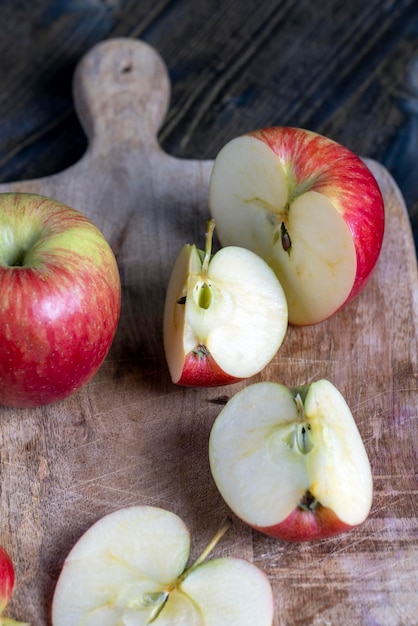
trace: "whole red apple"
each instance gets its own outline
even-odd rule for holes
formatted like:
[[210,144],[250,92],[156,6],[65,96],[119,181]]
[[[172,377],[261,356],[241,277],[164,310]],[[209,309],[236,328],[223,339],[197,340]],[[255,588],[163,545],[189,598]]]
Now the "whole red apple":
[[273,268],[283,287],[287,299],[290,323],[300,325],[317,323],[329,317],[354,298],[365,285],[377,261],[382,243],[384,228],[384,206],[381,192],[373,175],[360,158],[345,147],[328,138],[304,129],[284,127],[271,127],[253,132],[234,139],[224,146],[216,157],[211,178],[209,200],[212,214],[216,222],[219,239],[223,246],[243,246],[257,253]]
[[0,193],[0,404],[16,407],[33,407],[58,401],[75,392],[91,379],[101,365],[109,350],[115,334],[120,314],[121,292],[119,273],[113,252],[99,229],[83,214],[55,200],[37,195],[22,193]]

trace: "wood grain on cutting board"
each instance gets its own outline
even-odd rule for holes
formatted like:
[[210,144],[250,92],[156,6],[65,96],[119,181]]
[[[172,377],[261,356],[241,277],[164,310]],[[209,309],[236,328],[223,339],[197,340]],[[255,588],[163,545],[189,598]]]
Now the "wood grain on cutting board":
[[379,163],[367,160],[380,185],[385,200],[387,223],[382,252],[373,276],[359,298],[329,320],[312,327],[290,329],[278,354],[262,373],[248,382],[215,389],[184,389],[171,384],[163,355],[161,318],[167,281],[175,256],[185,242],[203,245],[211,161],[178,160],[162,152],[156,136],[168,108],[170,87],[166,68],[154,50],[138,40],[116,39],[99,44],[79,63],[74,80],[74,99],[90,144],[82,160],[63,172],[47,178],[0,185],[0,190],[28,191],[54,197],[82,211],[96,223],[111,244],[119,264],[123,293],[121,320],[112,349],[98,374],[84,389],[61,403],[31,410],[0,408],[1,540],[15,561],[18,581],[8,613],[35,626],[48,625],[53,589],[65,556],[82,533],[101,516],[126,505],[149,504],[163,507],[178,513],[191,528],[193,543],[192,556],[197,555],[215,532],[228,511],[211,480],[207,455],[208,433],[224,401],[250,382],[273,379],[290,386],[326,377],[345,394],[364,440],[373,470],[375,489],[372,512],[363,526],[337,538],[307,544],[286,544],[255,533],[236,519],[214,554],[245,556],[267,571],[276,599],[275,626],[322,625],[411,626],[418,623],[418,563],[417,444],[418,440],[417,341],[418,282],[416,260],[408,218],[400,191],[386,170]]

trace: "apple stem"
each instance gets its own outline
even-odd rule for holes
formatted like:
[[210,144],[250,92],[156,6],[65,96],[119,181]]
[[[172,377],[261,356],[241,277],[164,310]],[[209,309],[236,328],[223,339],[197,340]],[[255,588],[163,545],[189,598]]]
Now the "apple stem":
[[[165,591],[152,594],[147,594],[147,600],[149,600],[149,604],[151,607],[155,603],[155,607],[146,623],[148,625],[154,623],[162,611],[168,599],[171,592],[183,582],[188,575],[204,561],[229,528],[232,522],[228,517],[223,523],[215,535],[210,542],[199,556],[189,568],[185,569],[183,573],[177,578],[174,584],[169,586]],[[0,626],[2,626],[2,622],[0,620]]]
[[191,566],[184,571],[177,580],[178,582],[182,582],[185,578],[205,560],[215,547],[230,527],[232,523],[232,519],[227,518],[220,527],[217,532],[209,543],[198,557]]
[[213,219],[206,221],[205,251],[205,254],[202,265],[202,273],[207,273],[210,261],[212,254],[212,249],[213,235],[215,227],[215,221]]

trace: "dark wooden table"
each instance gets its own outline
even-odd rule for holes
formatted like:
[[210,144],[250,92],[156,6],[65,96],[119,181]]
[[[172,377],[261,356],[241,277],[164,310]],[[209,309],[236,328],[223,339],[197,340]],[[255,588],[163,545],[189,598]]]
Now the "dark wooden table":
[[[207,208],[206,202],[211,160],[229,139],[246,131],[273,124],[306,127],[332,137],[367,159],[380,182],[387,206],[388,226],[378,268],[362,295],[337,315],[314,327],[290,328],[282,349],[258,379],[277,380],[292,387],[324,376],[336,384],[347,398],[367,447],[374,476],[374,501],[370,517],[360,529],[311,545],[278,543],[234,520],[217,553],[247,556],[266,571],[275,587],[275,626],[415,626],[418,612],[417,473],[417,330],[415,253],[418,246],[418,6],[417,0],[292,0],[251,2],[247,0],[55,0],[0,0],[0,60],[2,83],[0,106],[0,187],[46,192],[84,211],[97,222],[115,250],[121,270],[123,305],[119,328],[108,359],[90,384],[63,402],[31,410],[0,409],[0,544],[7,546],[16,563],[17,583],[7,614],[39,626],[48,626],[53,590],[66,554],[78,538],[99,516],[125,505],[145,503],[163,506],[181,514],[191,528],[195,555],[209,540],[226,510],[213,484],[207,462],[207,436],[223,402],[238,388],[184,389],[170,384],[162,347],[161,320],[165,285],[172,260],[185,241],[196,242]],[[160,127],[159,140],[166,153],[155,148],[155,123],[164,107],[167,81],[163,59],[171,82],[171,105]],[[85,123],[87,139],[73,104],[73,77],[77,66],[74,90],[83,122],[100,117],[100,125]],[[393,178],[403,193],[416,240],[414,249],[405,212]],[[146,89],[162,92],[155,98],[143,97]],[[152,101],[152,114],[143,115]],[[138,45],[137,38],[153,46]]]
[[273,124],[302,126],[326,134],[363,156],[375,159],[388,168],[404,195],[418,245],[418,4],[415,0],[320,0],[273,0],[257,2],[250,0],[52,0],[3,0],[0,4],[2,35],[0,42],[1,92],[0,103],[0,182],[38,177],[58,172],[79,159],[86,146],[86,140],[74,111],[71,89],[74,68],[84,53],[97,42],[109,38],[125,36],[143,39],[157,49],[168,67],[172,84],[171,107],[160,134],[160,141],[168,152],[179,157],[212,158],[227,140],[247,130]]

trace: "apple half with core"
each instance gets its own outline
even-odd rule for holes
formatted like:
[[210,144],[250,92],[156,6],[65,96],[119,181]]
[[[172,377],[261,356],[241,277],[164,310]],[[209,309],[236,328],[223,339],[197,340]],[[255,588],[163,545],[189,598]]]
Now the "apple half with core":
[[114,626],[118,624],[129,626],[143,626],[153,624],[157,626],[246,626],[271,626],[273,619],[273,599],[271,586],[265,573],[245,559],[224,557],[204,560],[226,530],[225,525],[194,563],[186,568],[190,550],[190,533],[183,521],[175,514],[157,507],[133,506],[112,513],[99,520],[82,536],[67,556],[55,589],[52,606],[52,626]]
[[281,345],[287,330],[287,304],[284,292],[272,269],[256,254],[243,248],[233,246],[222,249],[212,256],[213,219],[208,222],[205,251],[198,250],[196,246],[187,244],[181,250],[175,261],[168,284],[165,303],[163,329],[165,354],[172,381],[178,384],[189,386],[207,386],[224,385],[255,375],[269,363]]
[[5,193],[0,195],[0,404],[16,407],[33,407],[58,401],[80,389],[98,370],[109,350],[115,334],[120,314],[121,292],[119,273],[113,252],[99,229],[81,213],[55,200],[37,195],[22,193]]
[[332,536],[348,530],[364,522],[369,513],[372,501],[372,476],[369,460],[360,434],[347,403],[339,391],[328,380],[320,380],[309,385],[291,389],[273,382],[261,382],[248,386],[230,399],[215,421],[210,435],[209,450],[210,466],[214,480],[225,501],[233,512],[246,523],[265,534],[288,541],[314,540]]
[[29,626],[28,623],[20,622],[2,615],[9,601],[13,591],[15,583],[15,573],[13,563],[7,551],[0,545],[0,626]]
[[286,294],[289,312],[289,324],[304,325],[317,323],[329,317],[354,298],[364,286],[376,264],[381,248],[384,229],[384,204],[377,181],[361,159],[346,148],[330,139],[308,130],[288,127],[269,127],[235,138],[222,148],[215,159],[210,181],[209,202],[212,215],[216,222],[219,239],[223,246],[238,245],[252,250],[264,259],[275,271]]

